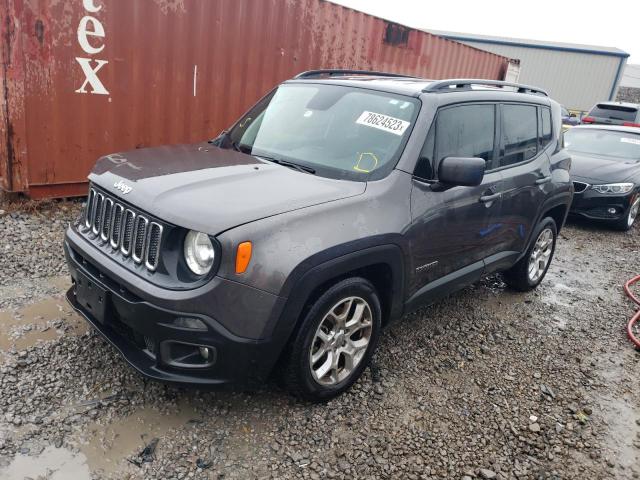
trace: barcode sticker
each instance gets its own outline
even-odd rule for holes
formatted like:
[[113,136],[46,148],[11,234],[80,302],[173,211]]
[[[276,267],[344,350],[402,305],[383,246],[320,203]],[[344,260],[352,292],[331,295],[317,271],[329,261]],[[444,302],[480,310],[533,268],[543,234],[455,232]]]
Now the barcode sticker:
[[619,140],[624,143],[628,143],[638,145],[640,145],[640,139],[623,137]]
[[362,125],[367,126],[391,133],[399,136],[403,135],[406,130],[409,126],[410,122],[385,115],[367,111],[364,111],[355,123]]

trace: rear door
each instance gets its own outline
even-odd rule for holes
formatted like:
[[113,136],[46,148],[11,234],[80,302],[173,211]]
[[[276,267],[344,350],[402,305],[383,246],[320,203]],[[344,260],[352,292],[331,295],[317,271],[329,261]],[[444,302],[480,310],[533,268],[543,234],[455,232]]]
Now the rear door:
[[543,203],[552,185],[550,160],[545,148],[551,143],[552,135],[551,111],[548,107],[531,104],[505,104],[500,105],[501,131],[499,142],[498,168],[502,174],[504,183],[502,207],[503,237],[503,251],[499,258],[487,260],[487,270],[490,271],[509,266],[525,249]]

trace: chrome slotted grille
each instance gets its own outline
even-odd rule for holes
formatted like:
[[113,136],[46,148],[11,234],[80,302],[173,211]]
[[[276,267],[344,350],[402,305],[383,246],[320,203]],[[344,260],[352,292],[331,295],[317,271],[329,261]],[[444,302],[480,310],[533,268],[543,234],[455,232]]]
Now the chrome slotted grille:
[[159,223],[151,221],[147,216],[127,207],[116,199],[91,188],[88,195],[84,219],[84,229],[80,230],[94,240],[99,240],[102,244],[107,243],[111,246],[113,253],[119,251],[126,257],[130,257],[138,264],[144,264],[148,270],[155,271],[159,263],[163,227]]
[[113,214],[112,223],[112,227],[110,235],[110,244],[112,248],[117,249],[120,244],[122,227],[122,223],[124,208],[121,204],[115,204]]
[[136,263],[141,263],[145,245],[147,232],[148,221],[145,217],[138,215],[135,222],[134,233],[134,244],[133,248],[132,257]]
[[159,252],[160,244],[163,228],[160,224],[153,222],[149,225],[149,233],[147,243],[146,261],[145,264],[148,269],[153,270],[157,267],[159,256]]
[[131,245],[133,233],[134,224],[136,215],[131,209],[127,209],[124,214],[124,218],[122,226],[123,231],[122,235],[121,252],[127,256],[131,253]]

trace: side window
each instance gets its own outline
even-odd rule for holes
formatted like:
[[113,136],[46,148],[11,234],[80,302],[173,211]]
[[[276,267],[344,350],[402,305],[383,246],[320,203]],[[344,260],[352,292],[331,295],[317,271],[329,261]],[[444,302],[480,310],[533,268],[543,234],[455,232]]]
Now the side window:
[[488,104],[476,104],[472,105],[463,105],[445,109],[439,112],[436,125],[436,164],[446,157],[477,157],[485,159],[489,163],[493,160],[495,129],[495,106]]
[[416,176],[423,179],[433,179],[433,165],[435,142],[435,121],[430,129],[426,140],[419,157],[414,174]]
[[502,140],[502,145],[503,151],[499,161],[499,166],[502,167],[522,162],[533,158],[537,153],[538,142],[537,113],[537,109],[535,106],[523,105],[503,105]]
[[541,146],[544,148],[551,142],[552,138],[552,134],[551,113],[549,108],[543,107],[541,109],[542,113],[541,130]]

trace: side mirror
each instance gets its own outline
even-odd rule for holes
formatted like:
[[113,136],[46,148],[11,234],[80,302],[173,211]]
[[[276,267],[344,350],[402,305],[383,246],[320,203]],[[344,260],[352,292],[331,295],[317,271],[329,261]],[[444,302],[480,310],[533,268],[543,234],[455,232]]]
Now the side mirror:
[[438,171],[438,179],[440,183],[451,186],[476,186],[481,184],[484,176],[486,165],[486,161],[481,158],[447,157],[441,161]]

